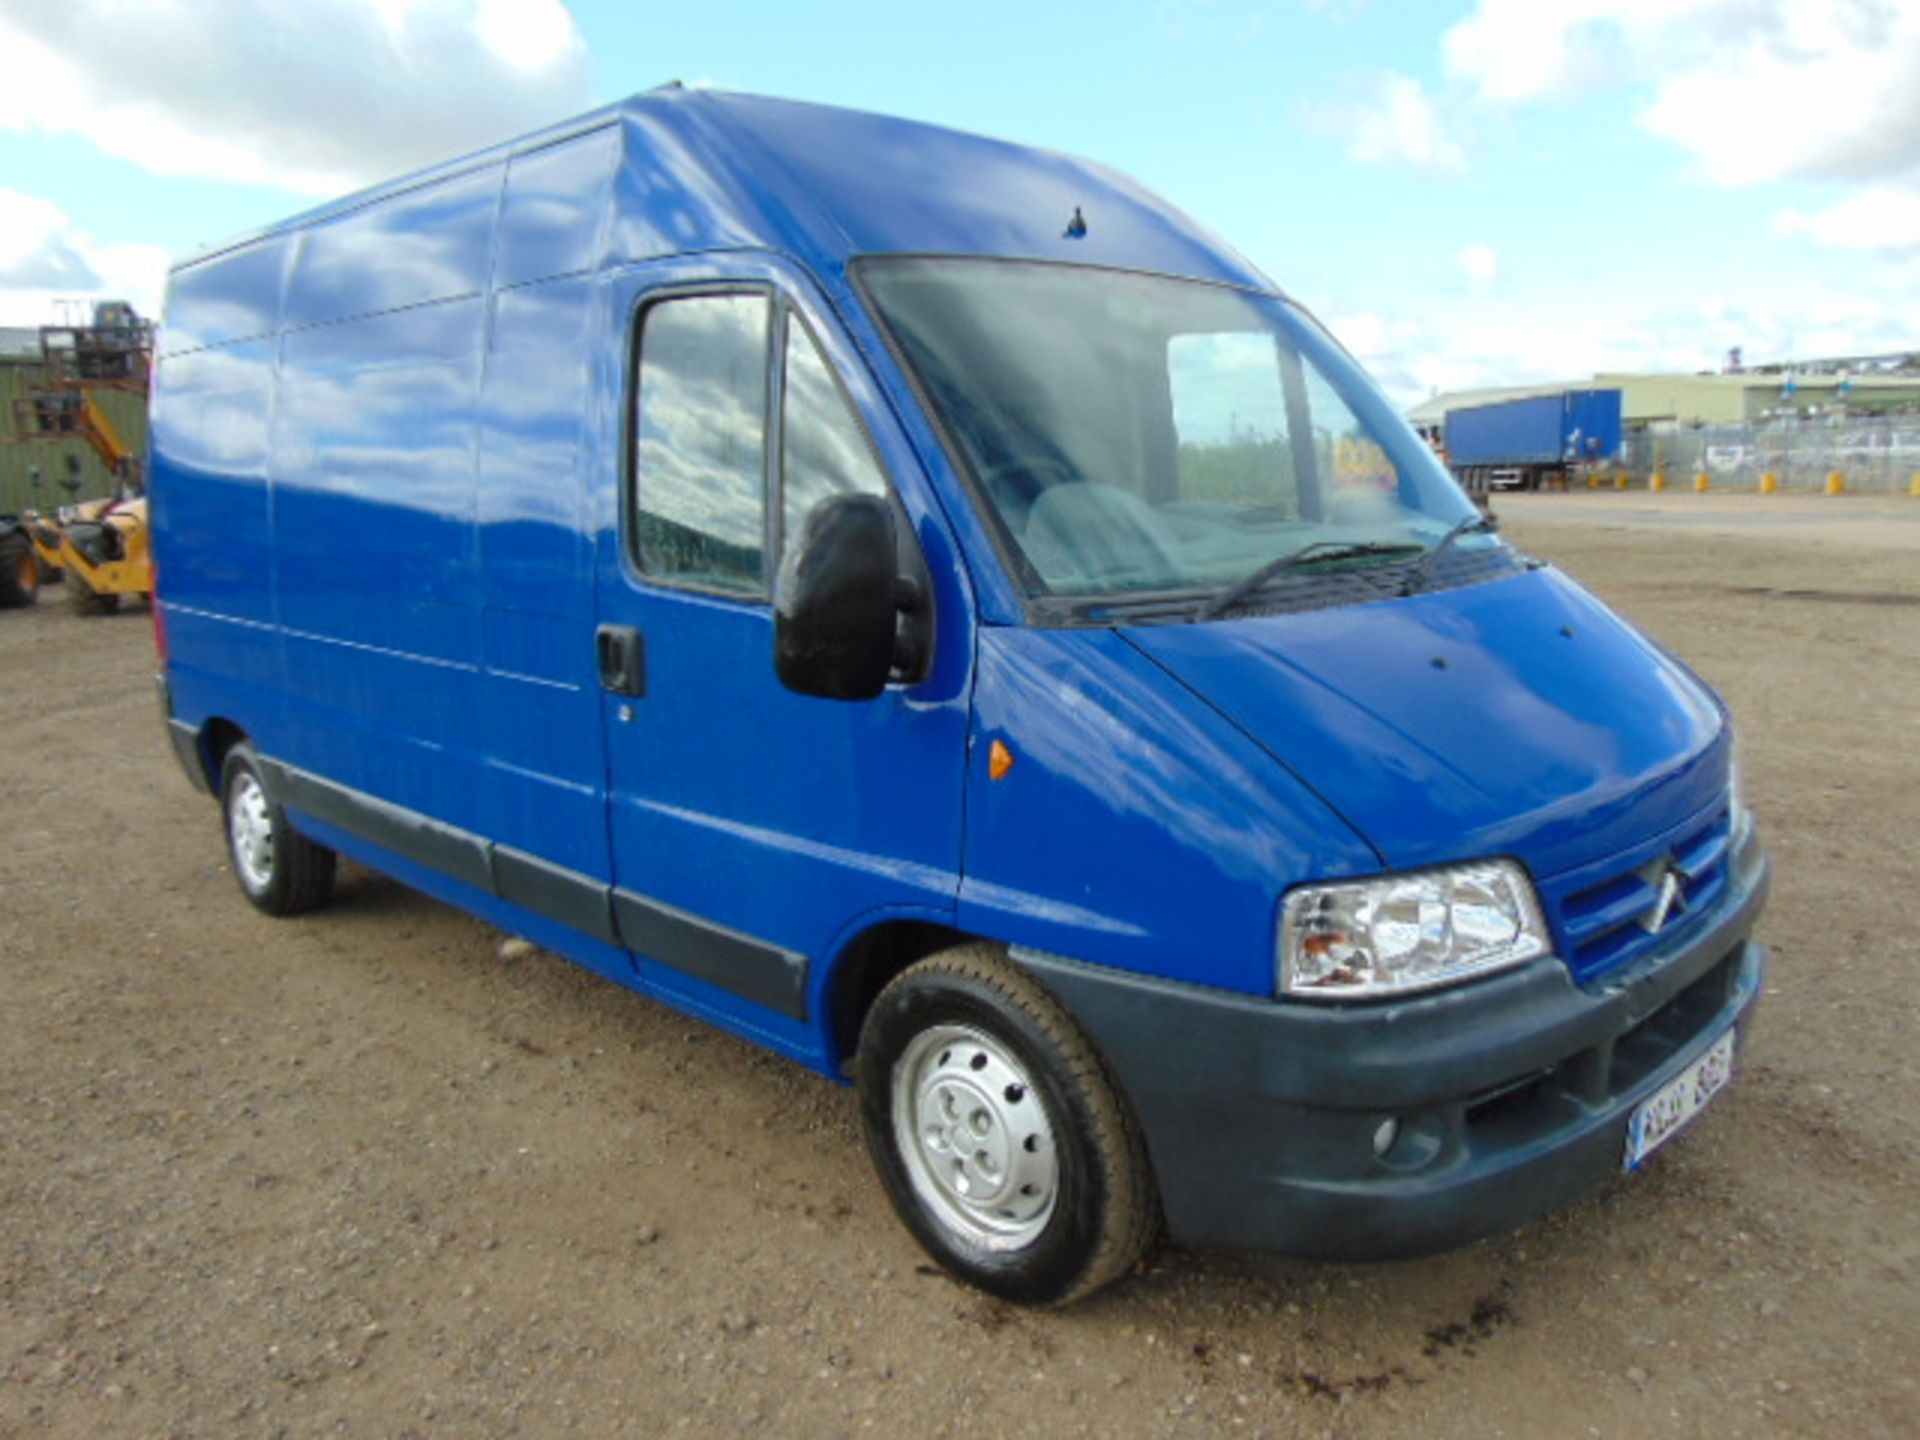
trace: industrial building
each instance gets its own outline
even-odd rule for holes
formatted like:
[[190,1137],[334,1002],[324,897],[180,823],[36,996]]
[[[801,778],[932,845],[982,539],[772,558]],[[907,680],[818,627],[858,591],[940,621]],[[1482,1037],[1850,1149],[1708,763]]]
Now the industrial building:
[[[1719,374],[1598,373],[1589,381],[1462,391],[1433,397],[1408,411],[1408,417],[1475,493],[1497,488],[1608,484],[1632,487],[1669,482],[1675,476],[1695,487],[1920,493],[1920,354],[1903,354],[1752,368],[1733,366]],[[1617,396],[1617,422],[1596,454],[1590,427],[1582,449],[1549,437],[1545,450],[1528,425],[1558,416],[1565,426],[1582,396]]]
[[[106,302],[87,325],[0,328],[0,515],[39,510],[117,493],[124,482],[106,456],[121,453],[123,469],[137,471],[147,451],[147,402],[144,373],[113,377],[79,372],[96,369],[87,338],[76,351],[74,337],[120,336],[131,326],[148,335],[147,324],[116,302]],[[112,322],[105,332],[98,327],[102,313]]]
[[1408,419],[1424,434],[1437,438],[1450,411],[1477,408],[1509,400],[1589,389],[1616,389],[1622,393],[1622,424],[1630,431],[1667,427],[1732,425],[1793,416],[1862,415],[1920,412],[1920,357],[1866,357],[1854,362],[1820,361],[1801,366],[1772,366],[1703,374],[1597,373],[1591,379],[1451,392],[1432,397],[1408,410]]

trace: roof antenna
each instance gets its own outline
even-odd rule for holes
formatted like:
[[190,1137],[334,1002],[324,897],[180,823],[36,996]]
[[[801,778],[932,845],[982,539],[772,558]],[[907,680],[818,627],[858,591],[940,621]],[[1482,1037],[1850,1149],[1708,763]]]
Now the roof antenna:
[[1063,238],[1078,240],[1084,238],[1088,232],[1088,227],[1082,215],[1080,207],[1076,206],[1071,219],[1063,233]]

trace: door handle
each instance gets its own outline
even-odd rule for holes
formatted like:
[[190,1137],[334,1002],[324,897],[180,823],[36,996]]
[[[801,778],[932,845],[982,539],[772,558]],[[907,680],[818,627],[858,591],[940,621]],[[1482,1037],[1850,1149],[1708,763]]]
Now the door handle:
[[637,628],[628,626],[602,625],[597,629],[595,639],[597,664],[601,686],[611,692],[639,697],[646,694],[645,639]]

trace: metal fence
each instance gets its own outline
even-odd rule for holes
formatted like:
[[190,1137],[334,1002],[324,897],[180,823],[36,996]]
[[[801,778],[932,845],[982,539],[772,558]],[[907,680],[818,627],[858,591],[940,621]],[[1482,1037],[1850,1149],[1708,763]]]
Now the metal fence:
[[1645,486],[1656,469],[1663,470],[1670,488],[1690,488],[1696,475],[1706,474],[1711,488],[1758,489],[1763,476],[1773,474],[1781,491],[1824,491],[1830,475],[1840,473],[1849,492],[1908,494],[1920,472],[1920,414],[1873,418],[1769,420],[1736,425],[1637,432],[1628,438],[1623,460],[1635,486]]

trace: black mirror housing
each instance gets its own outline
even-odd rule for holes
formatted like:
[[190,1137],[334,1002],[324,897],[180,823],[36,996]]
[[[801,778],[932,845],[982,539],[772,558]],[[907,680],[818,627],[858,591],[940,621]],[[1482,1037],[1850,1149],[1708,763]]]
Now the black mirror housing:
[[829,699],[865,700],[882,694],[894,667],[899,594],[894,517],[888,501],[871,495],[841,494],[819,503],[807,516],[802,535],[791,537],[775,586],[775,663],[780,682],[796,692]]

